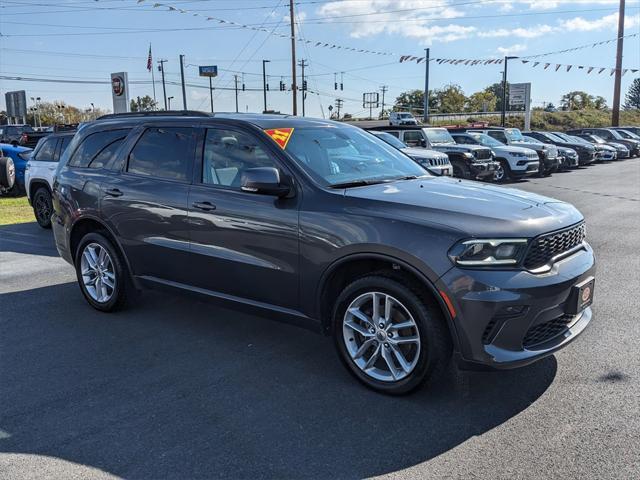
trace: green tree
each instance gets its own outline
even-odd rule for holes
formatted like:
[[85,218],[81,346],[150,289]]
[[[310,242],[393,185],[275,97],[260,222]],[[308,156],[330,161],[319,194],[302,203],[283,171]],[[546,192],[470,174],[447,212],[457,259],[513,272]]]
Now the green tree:
[[586,92],[582,91],[572,91],[562,96],[561,101],[562,108],[565,110],[582,110],[591,109],[595,108],[595,98],[591,95]]
[[[502,111],[502,94],[503,90],[501,81],[500,83],[495,83],[485,88],[483,92],[491,93],[495,96],[496,100],[496,111]],[[507,103],[508,101],[509,87],[509,83],[507,83]]]
[[629,110],[636,109],[640,109],[640,77],[634,79],[625,97],[624,109]]
[[[395,111],[409,111],[415,115],[419,116],[423,113],[424,99],[424,91],[416,89],[401,93],[396,99],[393,109]],[[430,111],[435,109],[437,105],[436,99],[433,91],[429,91],[429,107]]]
[[605,110],[607,109],[607,105],[606,100],[604,97],[600,96],[596,96],[593,100],[593,107],[597,110]]
[[496,111],[498,99],[492,90],[486,89],[485,90],[472,94],[467,100],[466,110],[469,112],[492,112]]
[[130,102],[130,109],[132,112],[145,111],[151,111],[155,110],[157,106],[157,102],[156,102],[148,95],[141,97],[137,97],[137,99],[132,99]]
[[439,113],[457,113],[462,112],[467,101],[467,99],[459,85],[453,84],[448,84],[444,88],[435,90],[434,95],[436,99],[436,107]]

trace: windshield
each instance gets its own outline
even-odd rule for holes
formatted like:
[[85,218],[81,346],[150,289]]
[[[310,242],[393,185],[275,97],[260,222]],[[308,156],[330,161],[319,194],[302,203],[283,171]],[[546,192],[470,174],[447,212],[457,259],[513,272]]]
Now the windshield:
[[408,146],[396,137],[388,133],[384,132],[370,132],[377,137],[381,139],[390,145],[398,149],[408,148],[406,147]]
[[18,134],[34,132],[34,129],[29,125],[20,125],[16,126],[12,126]]
[[[575,137],[572,137],[561,132],[553,132],[552,134],[557,137],[561,140],[565,142],[569,142],[570,143],[575,141]],[[579,143],[583,143],[582,141]]]
[[345,126],[341,127],[328,126],[324,127],[295,128],[286,147],[286,152],[294,158],[301,167],[323,186],[335,187],[352,183],[378,183],[412,177],[429,176],[428,172],[407,156],[378,138],[358,128]]
[[399,118],[413,118],[411,114],[407,113],[400,113],[399,116]]
[[523,136],[519,129],[505,129],[504,133],[509,140],[510,141],[514,142],[518,142],[523,141]]
[[566,142],[566,140],[552,133],[547,133],[544,135],[552,141],[562,142]]
[[562,137],[564,138],[566,136],[569,140],[578,142],[578,143],[591,145],[591,142],[583,138],[575,136],[570,136],[566,135]]
[[534,138],[526,136],[523,136],[521,142],[533,144],[535,144],[539,146],[542,146],[543,144],[542,142]]
[[623,130],[616,130],[616,132],[622,136],[623,138],[632,139],[636,139],[634,140],[640,139],[640,137],[630,132]]
[[485,134],[477,133],[468,134],[478,141],[481,145],[489,147],[498,147],[505,145],[501,142]]
[[607,143],[602,137],[595,135],[591,135],[590,137],[595,143],[602,144]]
[[428,129],[422,129],[428,139],[430,143],[434,144],[455,143],[455,142],[449,131],[443,128],[432,128]]

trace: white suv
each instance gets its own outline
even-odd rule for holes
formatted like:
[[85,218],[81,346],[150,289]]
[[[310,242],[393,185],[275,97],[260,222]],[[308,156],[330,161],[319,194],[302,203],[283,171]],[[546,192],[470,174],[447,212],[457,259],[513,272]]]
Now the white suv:
[[73,137],[74,132],[64,132],[66,133],[53,134],[41,139],[32,153],[26,167],[25,174],[25,187],[29,201],[33,208],[37,222],[43,228],[51,228],[51,221],[52,205],[51,194],[53,186],[53,179],[60,158]]
[[497,182],[504,182],[510,180],[515,180],[538,173],[540,164],[538,154],[535,150],[527,148],[506,145],[499,141],[483,133],[471,132],[466,133],[451,133],[457,144],[463,144],[482,145],[491,148],[494,154],[495,158],[501,165],[497,168],[494,177]]
[[406,125],[417,125],[418,123],[414,116],[410,113],[406,112],[391,112],[389,116],[389,123],[391,126]]

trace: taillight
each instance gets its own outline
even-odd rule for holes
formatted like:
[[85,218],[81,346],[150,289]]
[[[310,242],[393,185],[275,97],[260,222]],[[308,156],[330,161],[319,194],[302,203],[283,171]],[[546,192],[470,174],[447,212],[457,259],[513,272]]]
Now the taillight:
[[24,143],[23,144],[28,142],[28,137],[27,133],[22,133],[21,137],[20,138],[20,143]]

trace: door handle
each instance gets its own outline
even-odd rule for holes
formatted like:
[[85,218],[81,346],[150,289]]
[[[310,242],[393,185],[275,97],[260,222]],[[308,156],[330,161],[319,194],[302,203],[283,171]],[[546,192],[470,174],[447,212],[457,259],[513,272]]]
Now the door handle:
[[208,211],[215,210],[216,206],[211,203],[207,201],[203,202],[195,202],[192,204],[193,208],[200,209],[198,210]]
[[120,190],[116,188],[112,188],[114,189],[109,189],[105,190],[104,194],[114,197],[119,197],[123,195],[123,192]]

